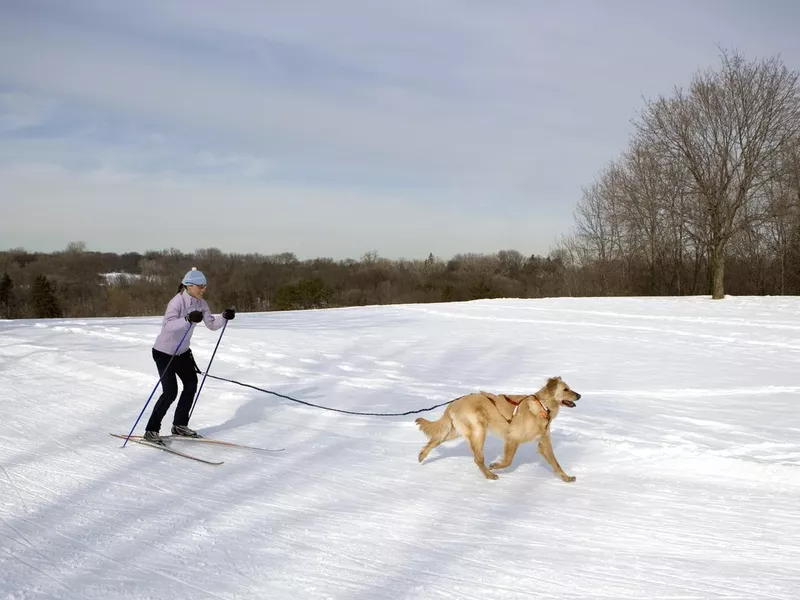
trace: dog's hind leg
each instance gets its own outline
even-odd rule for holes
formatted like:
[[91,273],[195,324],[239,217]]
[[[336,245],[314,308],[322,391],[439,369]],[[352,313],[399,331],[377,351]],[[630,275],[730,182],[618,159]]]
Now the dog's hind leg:
[[498,476],[487,468],[485,464],[484,451],[483,451],[486,435],[486,429],[481,423],[467,428],[464,435],[468,441],[474,456],[474,461],[486,478],[491,480],[498,479]]
[[458,431],[454,428],[448,415],[445,415],[437,421],[432,421],[422,418],[415,419],[415,421],[425,435],[429,437],[429,442],[420,452],[417,460],[421,463],[428,455],[432,450],[442,443],[459,437]]
[[517,450],[519,446],[519,442],[511,440],[506,440],[504,446],[504,454],[502,460],[493,462],[489,465],[488,469],[502,469],[510,466]]
[[556,459],[554,454],[548,430],[541,438],[538,445],[538,451],[547,461],[556,473],[566,482],[573,482],[577,479],[573,476],[570,476],[566,474]]

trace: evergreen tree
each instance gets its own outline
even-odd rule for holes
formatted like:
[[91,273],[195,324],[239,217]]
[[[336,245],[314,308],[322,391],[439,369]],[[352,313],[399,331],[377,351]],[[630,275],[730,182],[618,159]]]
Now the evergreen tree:
[[34,312],[36,318],[59,318],[62,316],[61,309],[57,300],[51,284],[44,275],[38,275],[33,284],[31,291],[31,296]]
[[13,290],[14,284],[8,273],[4,273],[3,277],[0,280],[0,318],[11,318],[15,303]]

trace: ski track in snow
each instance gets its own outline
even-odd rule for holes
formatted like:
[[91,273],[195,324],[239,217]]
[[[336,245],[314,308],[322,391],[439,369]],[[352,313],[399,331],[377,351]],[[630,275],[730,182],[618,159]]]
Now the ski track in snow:
[[[192,422],[205,435],[257,446],[287,448],[278,454],[185,443],[179,449],[226,463],[215,468],[110,437],[108,432],[128,433],[158,379],[149,351],[161,318],[0,321],[0,599],[146,599],[154,598],[413,600],[479,598],[796,599],[800,578],[800,297],[728,298],[720,302],[696,297],[503,300],[238,315],[226,330],[210,373],[332,408],[376,413],[415,410],[448,401],[471,390],[533,393],[550,375],[560,375],[584,395],[575,409],[563,409],[553,425],[554,453],[576,483],[563,484],[530,444],[521,447],[513,464],[491,483],[481,476],[463,439],[443,444],[420,466],[415,457],[425,441],[413,422],[415,417],[365,417],[320,410],[229,383],[206,379]],[[191,342],[200,368],[205,369],[219,335],[200,327]],[[502,442],[490,437],[486,445],[487,463],[502,452]],[[136,429],[141,433],[158,391]],[[438,418],[443,407],[422,416]]]

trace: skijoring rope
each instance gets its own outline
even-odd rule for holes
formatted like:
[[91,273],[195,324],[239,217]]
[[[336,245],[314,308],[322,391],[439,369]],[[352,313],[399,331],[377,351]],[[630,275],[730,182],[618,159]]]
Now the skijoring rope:
[[353,415],[368,416],[379,416],[383,417],[394,416],[405,416],[430,411],[435,409],[452,403],[455,399],[426,408],[397,413],[375,413],[352,411],[323,406],[315,404],[273,391],[249,384],[240,382],[235,380],[221,377],[205,373],[207,377],[249,388],[265,393],[270,394],[301,404],[312,407],[330,411]]
[[203,375],[203,379],[192,406],[193,411],[206,377],[235,384],[286,399],[290,401],[311,407],[346,414],[364,416],[376,416],[380,417],[401,416],[406,416],[431,411],[454,402],[456,398],[450,400],[430,407],[398,413],[375,413],[344,410],[315,404],[273,391],[256,386],[231,379],[213,375],[208,372],[227,325],[227,321],[219,337],[210,361],[205,371],[201,371],[192,353],[191,356],[194,363],[195,373]]

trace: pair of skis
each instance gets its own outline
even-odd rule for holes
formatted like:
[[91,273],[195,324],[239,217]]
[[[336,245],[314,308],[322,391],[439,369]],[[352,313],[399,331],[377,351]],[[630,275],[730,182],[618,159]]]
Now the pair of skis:
[[[285,448],[270,449],[244,445],[226,441],[206,438],[195,438],[183,436],[179,436],[167,435],[160,438],[168,443],[174,441],[181,441],[210,444],[215,445],[273,453],[285,451]],[[222,465],[225,461],[212,461],[187,453],[172,448],[168,445],[161,445],[144,440],[142,435],[131,435],[129,440],[140,444],[158,449],[172,454],[207,464],[217,466]],[[128,438],[128,436],[123,434],[110,433],[111,436],[122,439]]]

